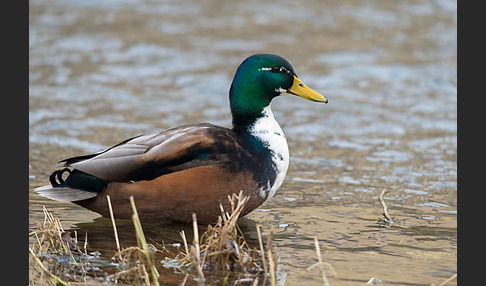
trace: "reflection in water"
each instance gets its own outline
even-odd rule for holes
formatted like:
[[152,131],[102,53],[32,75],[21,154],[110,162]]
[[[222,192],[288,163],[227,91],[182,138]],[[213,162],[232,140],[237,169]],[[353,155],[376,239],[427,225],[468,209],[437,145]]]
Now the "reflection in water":
[[[64,226],[88,234],[90,249],[105,252],[107,260],[115,251],[110,221],[77,206],[45,200],[32,192],[34,188],[45,184],[56,161],[82,153],[95,152],[129,137],[183,124],[205,121],[229,127],[228,89],[237,66],[248,55],[261,52],[276,53],[288,59],[305,82],[330,99],[325,108],[291,96],[274,102],[272,108],[289,141],[290,163],[288,175],[278,193],[267,203],[240,222],[249,241],[256,238],[254,223],[262,223],[265,237],[273,228],[279,256],[279,282],[297,285],[304,280],[310,285],[322,285],[321,273],[305,269],[317,261],[313,244],[314,235],[321,241],[323,259],[335,269],[337,276],[327,275],[332,285],[362,285],[373,276],[387,284],[427,285],[438,284],[456,273],[457,233],[457,136],[456,1],[296,1],[269,3],[248,0],[235,3],[224,1],[56,1],[29,1],[29,226],[43,219],[42,205],[60,218]],[[159,245],[180,242],[179,233],[183,225],[144,225],[147,239]],[[396,225],[383,229],[378,222],[382,212],[378,197],[383,187],[391,191],[384,197]],[[122,244],[133,245],[134,239],[131,222],[120,222]],[[174,281],[183,281],[184,276],[165,269]]]

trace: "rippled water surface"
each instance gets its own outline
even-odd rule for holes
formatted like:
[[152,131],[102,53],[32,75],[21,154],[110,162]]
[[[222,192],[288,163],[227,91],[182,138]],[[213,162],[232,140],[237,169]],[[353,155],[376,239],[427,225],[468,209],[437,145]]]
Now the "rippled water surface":
[[[271,106],[287,137],[291,156],[290,167],[282,187],[270,201],[241,220],[242,228],[249,240],[256,238],[254,223],[262,224],[265,237],[272,228],[275,232],[274,243],[278,250],[278,283],[289,285],[323,285],[319,271],[305,270],[317,261],[313,241],[314,235],[319,239],[323,258],[336,272],[327,272],[330,285],[362,285],[373,277],[383,285],[422,285],[439,284],[456,273],[457,261],[457,63],[456,1],[320,1],[316,0],[267,2],[257,1],[44,1],[32,0],[29,9],[29,170],[30,228],[43,219],[43,205],[60,218],[65,227],[89,232],[90,247],[104,249],[109,257],[114,254],[111,225],[96,214],[75,205],[47,200],[34,193],[34,188],[48,183],[48,177],[58,160],[108,147],[129,137],[187,123],[208,122],[230,127],[228,92],[236,67],[249,55],[263,52],[279,54],[290,61],[301,80],[330,99],[328,105],[318,104],[292,96],[278,97]],[[179,232],[184,226],[148,226],[144,228],[150,241],[160,243],[180,242]],[[390,191],[384,199],[395,222],[390,228],[381,225],[382,210],[378,197],[384,187]],[[185,277],[168,268],[162,273],[161,282],[182,283]],[[207,283],[218,285],[219,277]]]

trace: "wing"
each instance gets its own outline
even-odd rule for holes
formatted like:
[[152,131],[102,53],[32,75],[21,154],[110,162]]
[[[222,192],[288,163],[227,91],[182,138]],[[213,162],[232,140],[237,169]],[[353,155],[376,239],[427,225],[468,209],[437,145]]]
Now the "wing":
[[206,123],[199,123],[172,128],[155,134],[143,135],[131,138],[98,153],[70,158],[60,161],[60,166],[71,167],[108,181],[129,181],[150,180],[162,175],[190,168],[228,161],[232,154],[246,153],[236,138],[232,130],[222,127]]

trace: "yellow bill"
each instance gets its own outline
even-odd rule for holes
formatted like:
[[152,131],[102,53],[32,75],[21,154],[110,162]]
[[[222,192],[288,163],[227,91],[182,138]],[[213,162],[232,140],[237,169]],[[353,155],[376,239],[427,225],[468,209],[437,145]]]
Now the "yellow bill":
[[308,87],[304,84],[301,80],[294,76],[294,79],[293,84],[289,92],[309,100],[317,102],[322,102],[327,103],[328,101],[325,97]]

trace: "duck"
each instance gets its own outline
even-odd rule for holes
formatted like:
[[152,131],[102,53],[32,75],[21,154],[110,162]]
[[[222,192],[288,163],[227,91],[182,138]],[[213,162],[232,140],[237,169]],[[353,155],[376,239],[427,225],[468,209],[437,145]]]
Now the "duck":
[[192,214],[196,214],[198,224],[216,223],[222,209],[231,210],[228,196],[241,193],[248,198],[240,217],[256,209],[273,197],[284,181],[289,165],[289,148],[283,131],[275,119],[270,106],[274,98],[290,94],[315,102],[328,103],[326,98],[303,83],[298,77],[293,67],[286,59],[274,54],[255,54],[246,58],[238,67],[229,90],[229,100],[232,119],[232,129],[208,123],[189,124],[167,129],[156,133],[134,136],[100,152],[63,159],[57,163],[57,168],[49,177],[50,184],[35,189],[37,194],[52,200],[73,203],[106,217],[110,217],[107,195],[110,199],[114,217],[118,219],[130,219],[133,213],[130,203],[130,196],[134,199],[140,220],[149,220],[188,223],[193,221]]

